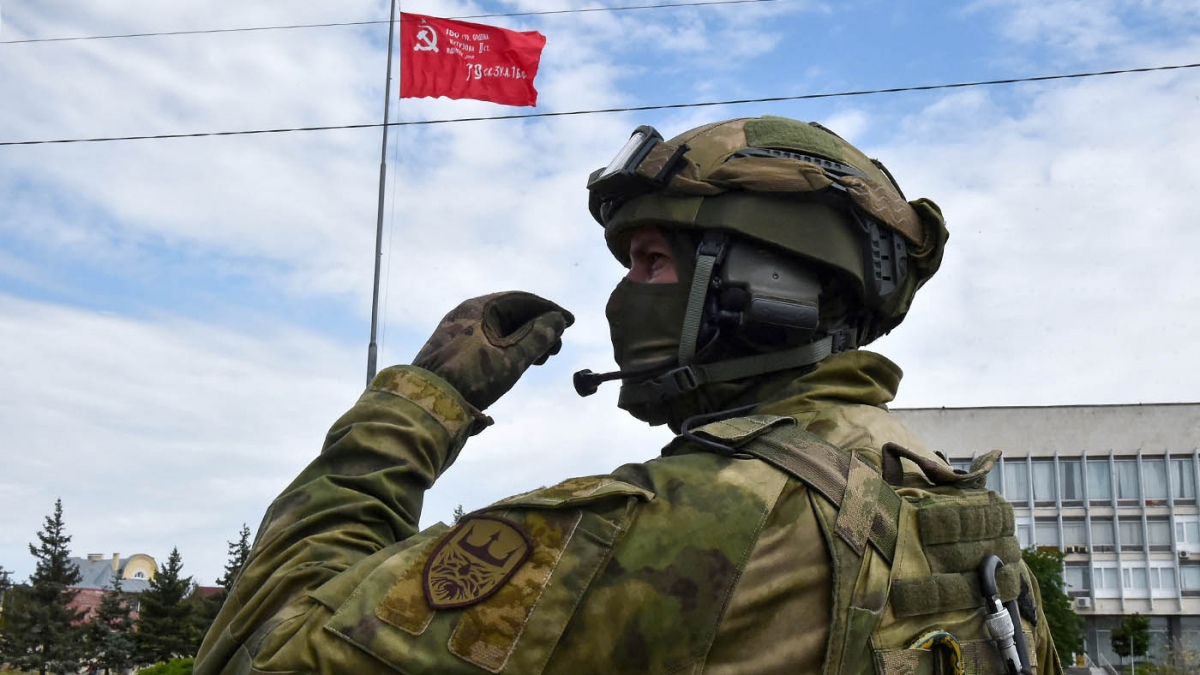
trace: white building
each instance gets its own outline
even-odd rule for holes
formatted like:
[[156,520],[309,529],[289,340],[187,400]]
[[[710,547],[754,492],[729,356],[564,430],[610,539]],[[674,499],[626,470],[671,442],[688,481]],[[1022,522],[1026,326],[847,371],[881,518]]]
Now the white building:
[[1200,648],[1200,509],[1197,502],[1197,485],[1200,481],[1200,403],[1170,404],[894,410],[898,415],[934,449],[942,451],[956,466],[966,467],[973,456],[999,447],[1005,456],[989,478],[989,487],[1002,493],[1015,507],[1018,538],[1022,546],[1053,547],[1066,552],[1064,580],[1078,614],[1086,619],[1087,653],[1119,663],[1110,646],[1111,632],[1123,615],[1138,612],[1151,618],[1151,654],[1161,654],[1169,638],[1181,639],[1191,649]]

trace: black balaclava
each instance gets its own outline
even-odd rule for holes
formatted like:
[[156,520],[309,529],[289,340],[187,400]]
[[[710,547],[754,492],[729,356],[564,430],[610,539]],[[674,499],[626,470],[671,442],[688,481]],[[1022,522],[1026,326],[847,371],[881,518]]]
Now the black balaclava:
[[[677,366],[683,323],[695,266],[694,256],[699,240],[697,236],[673,231],[664,231],[673,251],[678,280],[673,283],[641,283],[622,279],[612,293],[606,307],[615,360],[622,371],[643,371],[644,375],[626,378],[621,386],[624,395],[626,384],[634,385],[642,379],[659,374]],[[630,403],[623,394],[617,404],[636,418],[652,425],[667,424],[678,433],[684,421],[693,416],[713,413],[755,401],[752,393],[766,382],[778,379],[779,372],[738,381],[707,384],[678,397],[659,401]],[[700,362],[744,355],[738,347],[719,343],[698,356]]]

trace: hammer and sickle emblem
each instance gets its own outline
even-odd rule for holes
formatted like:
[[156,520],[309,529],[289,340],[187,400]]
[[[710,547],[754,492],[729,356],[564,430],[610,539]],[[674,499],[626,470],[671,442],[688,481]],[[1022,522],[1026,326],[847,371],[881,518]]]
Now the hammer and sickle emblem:
[[437,34],[431,26],[426,25],[421,27],[416,36],[417,44],[414,45],[414,51],[426,51],[439,52],[437,44]]

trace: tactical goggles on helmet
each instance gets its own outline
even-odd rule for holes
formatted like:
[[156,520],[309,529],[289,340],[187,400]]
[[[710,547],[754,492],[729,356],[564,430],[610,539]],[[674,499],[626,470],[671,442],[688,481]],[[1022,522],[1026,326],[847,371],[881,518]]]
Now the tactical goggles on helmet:
[[[619,207],[633,198],[667,188],[686,194],[716,194],[726,190],[720,186],[728,177],[737,183],[737,171],[718,178],[715,183],[700,176],[685,156],[690,147],[684,142],[676,145],[665,142],[659,132],[651,126],[643,125],[637,128],[607,167],[591,173],[587,186],[590,194],[589,209],[596,220],[606,226]],[[778,148],[744,147],[732,153],[722,161],[722,165],[737,160],[781,159],[802,162],[815,168],[823,177],[824,184],[848,196],[852,202],[863,201],[861,186],[873,181],[867,173],[851,165],[812,154]],[[794,187],[797,192],[818,192],[822,188],[807,181],[800,181]],[[895,228],[914,238],[912,229],[894,224]],[[759,186],[747,182],[743,188],[755,191]],[[860,204],[870,213],[875,205]]]
[[[651,125],[638,126],[608,166],[591,173],[587,186],[591,196],[591,211],[600,222],[605,222],[617,208],[627,200],[662,188],[681,165],[682,156],[688,151],[688,145],[667,146],[661,134]],[[654,160],[647,161],[653,155]]]

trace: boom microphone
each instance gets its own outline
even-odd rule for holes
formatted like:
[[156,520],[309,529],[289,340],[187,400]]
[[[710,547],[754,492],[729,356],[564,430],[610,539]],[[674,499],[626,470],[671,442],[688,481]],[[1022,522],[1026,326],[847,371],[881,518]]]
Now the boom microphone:
[[650,367],[625,371],[615,371],[607,373],[595,373],[589,369],[584,369],[573,374],[573,384],[578,396],[586,397],[596,393],[600,384],[609,381],[641,376],[650,376],[669,369],[671,365]]

